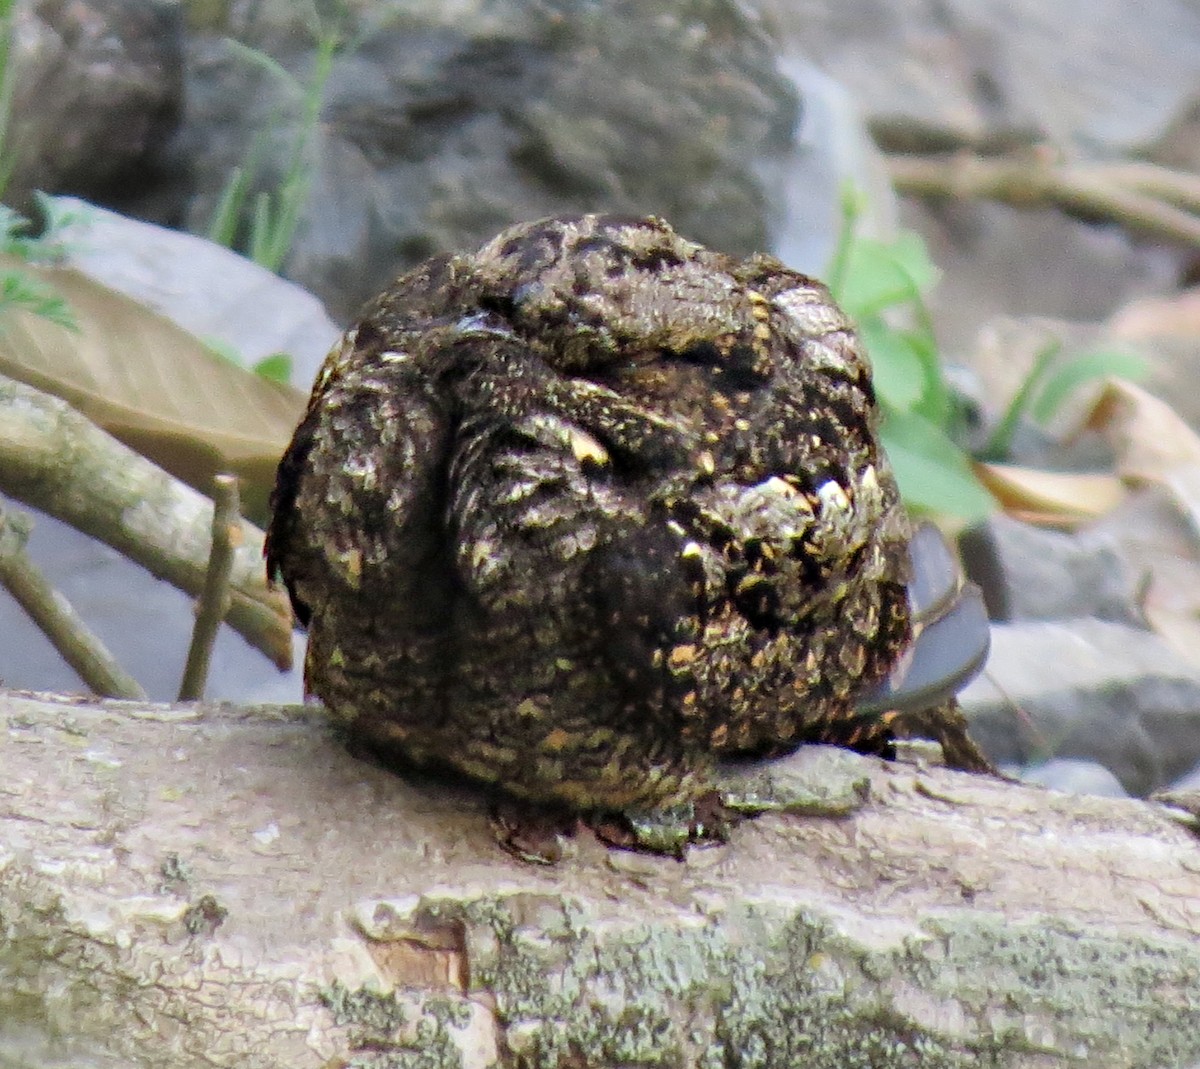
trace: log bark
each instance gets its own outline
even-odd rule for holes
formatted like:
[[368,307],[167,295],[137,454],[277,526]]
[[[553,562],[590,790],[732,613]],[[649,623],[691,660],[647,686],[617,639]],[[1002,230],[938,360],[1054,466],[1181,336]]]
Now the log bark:
[[1150,803],[1074,797],[916,763],[890,763],[815,747],[759,772],[759,796],[804,783],[819,796],[738,824],[726,845],[691,850],[684,861],[610,850],[580,830],[557,866],[526,865],[499,851],[489,830],[486,799],[468,786],[429,775],[397,774],[351,756],[314,709],[108,702],[0,692],[0,1060],[3,1069],[343,1067],[768,1067],[1186,1067],[1200,1061],[1200,840],[1184,816]]

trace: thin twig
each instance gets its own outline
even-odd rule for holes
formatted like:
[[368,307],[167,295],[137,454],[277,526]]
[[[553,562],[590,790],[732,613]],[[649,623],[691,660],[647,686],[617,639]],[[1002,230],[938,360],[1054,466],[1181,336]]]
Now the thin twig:
[[925,156],[895,155],[888,158],[889,171],[899,192],[928,196],[991,199],[1023,207],[1049,205],[1109,219],[1131,229],[1200,246],[1200,177],[1150,164],[1080,164],[1057,160],[1044,151],[1016,156],[994,157],[963,153]]
[[197,615],[178,697],[179,701],[193,701],[202,699],[208,674],[213,646],[221,624],[229,611],[231,600],[230,580],[236,544],[241,540],[240,503],[236,475],[220,474],[214,478],[214,506],[211,547],[204,588],[197,606]]
[[1095,165],[1095,169],[1115,183],[1188,209],[1193,212],[1200,213],[1200,175],[1193,172],[1181,172],[1148,162],[1132,160]]
[[64,659],[94,693],[104,697],[145,700],[146,694],[137,681],[124,671],[100,640],[91,631],[63,596],[55,590],[24,551],[31,523],[25,514],[9,515],[0,507],[0,582],[47,637]]
[[[64,401],[0,375],[0,491],[41,510],[102,541],[189,594],[198,596],[204,585],[211,534],[212,504],[205,496],[183,484],[93,424]],[[285,593],[268,586],[262,558],[263,534],[243,520],[241,544],[237,546],[231,579],[232,597],[227,623],[282,668],[290,667],[292,654],[292,618]]]

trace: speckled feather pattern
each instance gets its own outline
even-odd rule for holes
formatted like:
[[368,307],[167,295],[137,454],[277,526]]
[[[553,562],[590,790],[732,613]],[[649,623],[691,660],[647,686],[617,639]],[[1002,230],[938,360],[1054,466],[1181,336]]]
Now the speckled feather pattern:
[[280,466],[268,539],[268,567],[281,575],[310,634],[306,684],[353,731],[418,763],[446,765],[523,798],[589,809],[652,807],[689,799],[705,789],[713,760],[728,753],[778,753],[806,741],[833,741],[879,752],[889,744],[885,725],[854,717],[853,696],[887,674],[909,638],[905,545],[910,532],[879,440],[869,367],[854,332],[824,286],[765,256],[735,260],[686,241],[661,221],[585,215],[514,226],[474,253],[433,259],[400,279],[370,305],[325,362],[305,416]]

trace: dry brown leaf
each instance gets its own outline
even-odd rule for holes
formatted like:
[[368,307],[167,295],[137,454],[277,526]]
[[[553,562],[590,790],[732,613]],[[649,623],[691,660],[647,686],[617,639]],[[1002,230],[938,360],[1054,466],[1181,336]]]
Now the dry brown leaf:
[[121,293],[111,290],[73,269],[27,265],[11,257],[0,257],[0,268],[18,269],[35,276],[66,299],[79,327],[78,334],[25,311],[6,314],[0,336],[0,372],[65,399],[99,425],[180,478],[207,493],[213,476],[224,469],[240,476],[250,502],[265,500],[279,458],[304,408],[305,397],[295,389],[264,378],[224,360],[179,326]]
[[1117,453],[1117,470],[1121,476],[1133,482],[1165,484],[1169,473],[1179,467],[1200,465],[1200,438],[1168,403],[1126,380],[1110,379],[1099,394],[1087,418],[1086,427],[1102,434]]
[[1165,487],[1196,530],[1200,533],[1200,436],[1163,400],[1125,380],[1111,379],[1105,385],[1087,419],[1087,427],[1104,435],[1117,453],[1117,472],[1128,482],[1136,485],[1150,483]]
[[1061,473],[1006,464],[978,462],[973,467],[980,480],[1009,515],[1028,523],[1059,528],[1073,528],[1107,513],[1121,501],[1126,491],[1121,481],[1115,474]]

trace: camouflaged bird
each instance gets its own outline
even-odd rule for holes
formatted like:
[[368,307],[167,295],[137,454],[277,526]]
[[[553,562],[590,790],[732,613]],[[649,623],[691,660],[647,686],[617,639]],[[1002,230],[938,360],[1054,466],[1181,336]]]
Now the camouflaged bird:
[[[660,220],[583,215],[513,226],[474,253],[436,257],[400,278],[368,307],[327,359],[277,477],[267,567],[286,581],[298,618],[309,627],[306,684],[355,735],[418,763],[448,766],[523,799],[590,811],[649,810],[691,800],[709,788],[714,762],[729,754],[777,754],[813,740],[887,754],[893,738],[887,679],[905,659],[916,629],[910,604],[910,528],[879,440],[869,365],[850,324],[823,285],[763,255],[737,260],[686,241]],[[953,715],[939,732],[977,757]]]

